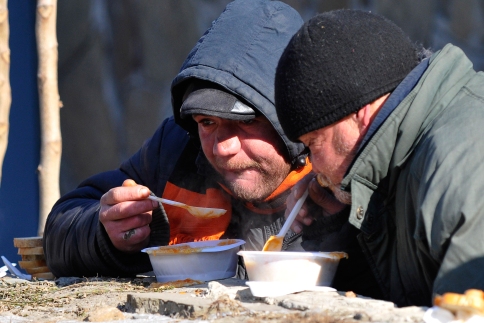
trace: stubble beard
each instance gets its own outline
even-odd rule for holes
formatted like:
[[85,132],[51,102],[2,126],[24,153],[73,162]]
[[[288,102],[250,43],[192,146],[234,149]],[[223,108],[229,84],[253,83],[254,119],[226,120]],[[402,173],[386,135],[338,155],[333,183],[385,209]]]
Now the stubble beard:
[[220,169],[242,169],[241,173],[247,169],[255,169],[259,174],[258,179],[250,185],[244,185],[244,181],[237,180],[233,181],[226,180],[219,172],[219,179],[233,194],[237,199],[246,202],[257,202],[262,201],[274,192],[274,191],[287,176],[290,170],[289,164],[284,164],[284,166],[278,165],[271,167],[271,169],[266,169],[258,162],[255,161],[249,164],[231,163],[216,163]]
[[332,174],[339,170],[343,174],[345,174],[357,153],[358,145],[359,141],[357,139],[354,143],[350,143],[341,136],[337,136],[334,143],[335,147],[335,151],[342,156],[346,156],[342,165],[333,164],[326,167],[324,173],[318,173],[317,178],[318,182],[321,186],[329,188],[333,193],[336,199],[340,202],[346,205],[351,205],[352,198],[350,192],[345,191],[341,189],[341,181],[336,182],[327,174]]

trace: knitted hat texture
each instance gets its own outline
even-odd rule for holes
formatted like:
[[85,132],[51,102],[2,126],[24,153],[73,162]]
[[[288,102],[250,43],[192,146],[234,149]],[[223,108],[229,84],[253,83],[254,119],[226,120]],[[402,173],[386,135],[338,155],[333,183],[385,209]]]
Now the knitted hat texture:
[[305,23],[292,38],[285,50],[277,67],[275,83],[275,98],[277,114],[283,129],[289,138],[295,142],[303,134],[328,126],[357,111],[367,104],[392,91],[418,63],[417,46],[413,44],[400,28],[384,17],[367,12],[356,10],[336,10],[317,15]]

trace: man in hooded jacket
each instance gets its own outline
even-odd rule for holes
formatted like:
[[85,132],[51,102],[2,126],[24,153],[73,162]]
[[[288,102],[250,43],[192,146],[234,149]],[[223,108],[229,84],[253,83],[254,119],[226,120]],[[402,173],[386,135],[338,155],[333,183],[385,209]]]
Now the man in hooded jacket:
[[[48,217],[44,234],[44,248],[47,264],[55,276],[130,276],[152,270],[148,256],[140,250],[145,247],[224,238],[238,238],[246,241],[244,248],[248,250],[261,250],[266,240],[281,229],[284,219],[285,201],[291,187],[311,170],[302,145],[289,141],[280,126],[274,107],[274,74],[279,57],[291,37],[303,23],[302,19],[294,9],[278,1],[256,0],[236,0],[228,5],[221,15],[204,34],[189,54],[171,85],[173,116],[165,120],[139,151],[121,165],[119,169],[99,174],[87,179],[57,202]],[[215,218],[197,218],[181,208],[159,204],[147,199],[150,192],[161,197],[196,206],[227,209],[223,216]],[[288,249],[299,236],[290,232],[284,242],[284,249]]]
[[[275,92],[277,113],[282,126],[289,138],[308,146],[314,172],[318,174],[316,180],[303,181],[288,201],[288,209],[309,182],[310,198],[292,227],[295,232],[313,230],[321,218],[331,218],[342,227],[337,239],[329,240],[324,235],[303,237],[303,245],[309,243],[317,250],[336,248],[343,242],[357,240],[356,247],[363,251],[384,298],[400,305],[431,305],[434,295],[450,292],[462,293],[471,288],[484,289],[484,214],[482,205],[484,188],[484,74],[473,69],[470,61],[458,47],[449,44],[433,55],[411,42],[401,29],[383,16],[356,10],[338,10],[317,15],[304,24],[291,40],[281,57],[276,74]],[[319,220],[312,224],[312,217]]]

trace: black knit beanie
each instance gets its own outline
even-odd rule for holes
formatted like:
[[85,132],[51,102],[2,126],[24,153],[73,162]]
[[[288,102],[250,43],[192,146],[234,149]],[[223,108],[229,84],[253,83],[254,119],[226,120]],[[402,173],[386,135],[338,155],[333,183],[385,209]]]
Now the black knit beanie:
[[338,121],[393,90],[418,63],[418,47],[412,43],[400,28],[384,17],[374,14],[357,10],[336,10],[317,15],[304,24],[292,38],[281,57],[276,71],[275,88],[275,99],[277,114],[283,129],[289,138],[295,142],[303,134],[325,127]]

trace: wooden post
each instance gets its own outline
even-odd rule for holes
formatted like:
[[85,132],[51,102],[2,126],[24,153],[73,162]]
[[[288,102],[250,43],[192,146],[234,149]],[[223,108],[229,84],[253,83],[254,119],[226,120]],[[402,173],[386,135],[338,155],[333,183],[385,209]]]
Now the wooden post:
[[57,0],[38,0],[37,4],[36,21],[36,30],[37,46],[39,58],[38,75],[39,100],[40,106],[41,138],[41,153],[40,164],[38,168],[39,176],[40,211],[38,231],[39,236],[43,234],[45,223],[48,215],[53,205],[58,199],[60,195],[59,184],[60,163],[61,159],[62,143],[60,128],[60,116],[59,111],[62,106],[58,91],[58,79],[57,75],[58,67],[58,47],[56,31]]
[[9,122],[9,115],[11,103],[11,90],[9,77],[10,63],[9,34],[9,26],[8,15],[7,0],[0,0],[0,185],[1,183],[3,162],[8,144]]

